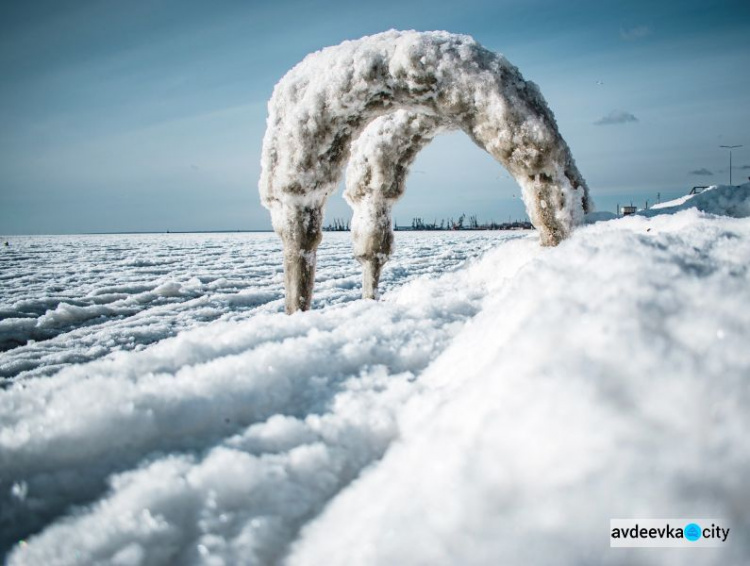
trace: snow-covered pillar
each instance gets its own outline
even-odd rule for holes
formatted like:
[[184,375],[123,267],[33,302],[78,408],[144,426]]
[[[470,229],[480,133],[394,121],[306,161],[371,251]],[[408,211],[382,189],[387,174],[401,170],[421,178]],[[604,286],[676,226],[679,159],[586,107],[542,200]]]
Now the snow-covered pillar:
[[[263,205],[270,210],[276,231],[282,236],[286,252],[287,311],[310,308],[316,246],[320,236],[313,227],[320,225],[320,211],[337,186],[352,144],[372,120],[400,109],[436,116],[455,125],[508,169],[519,182],[531,221],[537,228],[543,245],[557,245],[581,221],[584,212],[590,210],[587,188],[550,111],[536,85],[524,79],[518,70],[501,55],[488,51],[470,37],[442,32],[391,31],[321,50],[305,58],[279,81],[269,102],[269,114],[262,152],[259,188]],[[304,251],[309,267],[305,268],[295,260]]]
[[363,267],[362,297],[366,299],[375,299],[382,268],[393,252],[392,205],[403,195],[409,170],[419,151],[433,139],[440,129],[450,129],[449,123],[434,116],[400,110],[372,121],[360,136],[352,143],[351,156],[346,171],[346,187],[344,197],[353,209],[351,230],[355,257]]
[[354,252],[356,258],[362,266],[363,272],[362,297],[366,299],[375,299],[382,268],[392,253],[394,237],[391,225],[391,216],[392,202],[381,196],[373,196],[364,199],[353,205],[354,210],[351,224]]
[[317,248],[322,238],[323,209],[322,205],[291,203],[283,206],[275,217],[274,228],[281,238],[283,246],[285,285],[285,310],[289,315],[299,310],[308,310],[312,304]]

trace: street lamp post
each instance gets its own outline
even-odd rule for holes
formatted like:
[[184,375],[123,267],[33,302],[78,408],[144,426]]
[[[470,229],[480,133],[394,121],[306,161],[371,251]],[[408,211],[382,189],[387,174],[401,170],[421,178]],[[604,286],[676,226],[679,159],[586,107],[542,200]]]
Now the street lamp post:
[[729,154],[730,158],[729,162],[730,164],[729,171],[729,175],[730,187],[732,184],[732,151],[733,149],[743,147],[742,145],[721,145],[718,147],[729,149]]

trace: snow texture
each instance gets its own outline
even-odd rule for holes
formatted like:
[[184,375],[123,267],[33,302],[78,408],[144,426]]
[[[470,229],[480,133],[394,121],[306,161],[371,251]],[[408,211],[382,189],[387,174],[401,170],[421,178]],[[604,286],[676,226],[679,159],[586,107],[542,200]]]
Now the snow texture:
[[[446,236],[456,248],[463,234],[406,235],[383,278],[390,282],[404,249],[434,271],[392,285],[379,302],[349,300],[355,286],[353,269],[325,308],[292,316],[262,311],[241,320],[218,320],[191,328],[139,350],[117,352],[40,377],[20,377],[0,392],[0,542],[10,565],[121,564],[543,564],[683,564],[686,553],[667,549],[609,549],[606,533],[613,517],[715,516],[731,525],[730,545],[690,554],[691,565],[744,564],[750,562],[749,475],[750,386],[750,221],[742,212],[750,203],[750,185],[715,188],[679,207],[587,225],[555,249],[537,246],[535,235],[478,233],[469,249],[490,242],[494,249],[445,274],[441,266]],[[279,278],[267,285],[278,294]]]
[[[433,116],[450,127],[462,129],[477,144],[505,166],[519,182],[530,219],[538,229],[543,245],[557,245],[591,208],[586,185],[536,84],[528,81],[502,56],[485,49],[470,37],[442,32],[391,31],[321,50],[305,58],[279,81],[269,102],[268,124],[263,144],[259,187],[262,203],[271,211],[273,225],[284,241],[288,311],[309,307],[323,206],[337,186],[352,144],[373,120],[401,109]],[[372,127],[379,135],[369,136],[359,147],[363,150],[375,144],[381,149],[359,156],[359,162],[369,158],[373,176],[385,175],[402,161],[408,163],[434,132],[434,120],[402,114],[394,119],[395,128],[384,121]],[[414,119],[407,127],[415,135],[403,142],[404,128],[397,123]],[[364,187],[348,191],[353,197],[365,191],[368,181]],[[379,187],[388,194],[399,188]]]
[[[16,379],[50,375],[67,366],[97,359],[116,351],[138,350],[188,329],[214,321],[242,321],[261,313],[275,313],[283,309],[281,244],[273,233],[249,234],[198,234],[8,237],[9,247],[0,247],[0,386]],[[400,249],[393,258],[391,267],[383,272],[381,285],[386,292],[420,276],[454,269],[466,260],[477,257],[508,235],[464,232],[435,234],[399,233]],[[315,306],[323,307],[355,300],[360,297],[359,270],[351,255],[348,234],[330,233],[322,244]],[[432,249],[439,241],[440,251]]]
[[[74,564],[119,561],[118,555],[141,557],[148,563],[202,563],[205,549],[232,564],[272,564],[294,537],[297,530],[364,467],[380,457],[396,433],[394,414],[403,399],[416,385],[414,378],[444,349],[466,319],[478,311],[485,292],[473,272],[445,270],[501,241],[526,238],[526,234],[476,234],[404,235],[401,247],[384,279],[395,284],[385,303],[357,301],[356,276],[337,265],[320,273],[334,287],[328,307],[312,316],[288,317],[262,311],[244,320],[222,320],[184,332],[139,351],[116,352],[97,361],[66,367],[49,378],[20,377],[0,395],[0,549],[43,528],[40,538],[21,544],[13,564]],[[336,255],[354,265],[345,238]],[[442,273],[442,285],[428,275]],[[73,505],[85,506],[86,512],[73,512]],[[407,263],[400,262],[401,255],[412,256]],[[88,328],[95,340],[98,328]]]

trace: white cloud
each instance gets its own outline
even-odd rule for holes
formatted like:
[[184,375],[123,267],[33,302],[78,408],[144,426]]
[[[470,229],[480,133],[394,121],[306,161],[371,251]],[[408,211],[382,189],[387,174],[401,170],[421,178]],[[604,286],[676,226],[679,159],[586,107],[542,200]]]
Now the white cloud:
[[593,123],[597,125],[609,125],[639,122],[638,118],[633,114],[626,111],[614,110]]

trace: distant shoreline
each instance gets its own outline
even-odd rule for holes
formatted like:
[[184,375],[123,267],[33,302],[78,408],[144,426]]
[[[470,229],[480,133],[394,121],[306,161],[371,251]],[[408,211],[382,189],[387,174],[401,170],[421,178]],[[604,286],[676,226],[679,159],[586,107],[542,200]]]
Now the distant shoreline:
[[251,233],[273,233],[273,230],[209,230],[161,231],[126,231],[104,232],[59,233],[20,234],[0,234],[0,238],[8,238],[24,236],[78,236],[101,235],[137,235],[142,234],[146,235],[157,234],[196,234]]
[[[104,232],[64,233],[30,234],[16,234],[0,235],[0,239],[7,240],[16,237],[70,236],[116,235],[152,235],[191,234],[223,234],[246,233],[274,233],[273,230],[199,230],[195,231],[138,231]],[[459,230],[439,229],[424,229],[400,228],[394,231],[401,233],[412,232],[478,232],[522,231],[526,230],[531,231],[534,229],[497,229],[475,228],[463,228]],[[325,233],[346,232],[350,232],[350,230],[324,230]]]

